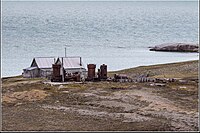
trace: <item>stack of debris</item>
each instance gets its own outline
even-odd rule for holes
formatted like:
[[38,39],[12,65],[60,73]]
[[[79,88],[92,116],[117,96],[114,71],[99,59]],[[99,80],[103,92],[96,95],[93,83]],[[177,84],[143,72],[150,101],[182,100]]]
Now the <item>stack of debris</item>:
[[76,72],[77,73],[69,73],[65,74],[65,81],[73,81],[80,82],[81,80],[80,74]]
[[133,80],[131,78],[124,74],[115,74],[114,77],[113,81],[116,82],[132,82]]

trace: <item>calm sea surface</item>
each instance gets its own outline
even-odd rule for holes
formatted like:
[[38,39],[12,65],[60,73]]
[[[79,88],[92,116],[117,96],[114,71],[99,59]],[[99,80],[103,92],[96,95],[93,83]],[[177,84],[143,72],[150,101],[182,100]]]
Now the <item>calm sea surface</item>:
[[149,51],[148,47],[163,43],[174,42],[187,42],[198,43],[198,2],[2,2],[2,76],[9,76],[21,74],[23,68],[29,67],[33,58],[35,57],[54,56],[64,56],[64,48],[67,47],[67,56],[82,56],[85,64],[92,63],[96,63],[98,68],[101,63],[107,64],[109,70],[116,70],[133,67],[145,65],[192,60],[200,58],[198,53],[179,53],[157,52]]

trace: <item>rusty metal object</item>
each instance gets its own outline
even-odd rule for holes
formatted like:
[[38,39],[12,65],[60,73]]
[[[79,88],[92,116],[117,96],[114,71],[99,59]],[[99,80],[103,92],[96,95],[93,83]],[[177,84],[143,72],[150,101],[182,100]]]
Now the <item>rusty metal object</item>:
[[66,81],[73,81],[80,82],[81,81],[80,74],[78,73],[68,73],[67,75],[66,73],[65,80]]
[[52,65],[53,69],[53,76],[60,76],[61,75],[60,72],[61,65],[59,64],[54,64]]
[[104,64],[100,66],[100,78],[103,79],[107,79],[107,65]]
[[128,79],[128,76],[124,74],[115,74],[114,77],[116,79]]
[[130,82],[130,80],[128,76],[123,74],[115,74],[114,76],[114,80],[112,81],[117,82]]
[[89,80],[93,80],[95,77],[95,73],[96,65],[94,64],[89,64],[87,65],[88,69],[88,78]]
[[60,73],[61,65],[59,64],[54,64],[52,65],[53,69],[53,73],[51,81],[53,81],[56,82],[54,81],[60,82],[62,79],[62,77]]

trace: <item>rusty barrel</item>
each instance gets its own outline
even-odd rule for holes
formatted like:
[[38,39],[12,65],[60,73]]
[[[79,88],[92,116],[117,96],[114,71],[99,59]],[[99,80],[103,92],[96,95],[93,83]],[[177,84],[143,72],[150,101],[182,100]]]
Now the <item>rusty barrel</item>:
[[62,79],[60,71],[61,67],[61,65],[59,64],[52,64],[53,72],[52,76],[51,81],[55,82],[59,81],[59,83]]
[[60,73],[60,71],[61,65],[59,64],[54,64],[52,65],[53,69],[53,75],[54,77],[62,75]]
[[88,69],[88,79],[90,79],[90,80],[95,78],[95,71],[96,65],[94,64],[89,64],[87,65]]
[[101,78],[102,79],[107,79],[107,65],[104,64],[100,66]]

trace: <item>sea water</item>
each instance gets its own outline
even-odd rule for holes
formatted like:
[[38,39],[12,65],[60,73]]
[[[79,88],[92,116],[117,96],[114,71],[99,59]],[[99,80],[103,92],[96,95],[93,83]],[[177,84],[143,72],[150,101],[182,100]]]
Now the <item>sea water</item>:
[[198,43],[198,2],[2,2],[2,76],[8,76],[19,75],[22,73],[22,69],[30,66],[31,62],[34,57],[65,56],[65,46],[66,48],[66,56],[81,56],[84,62],[85,66],[90,63],[96,63],[98,68],[103,63],[108,65],[108,70],[117,70],[134,67],[148,65],[199,59],[199,53],[159,52],[149,51],[148,47],[164,43],[179,42],[194,43]]

